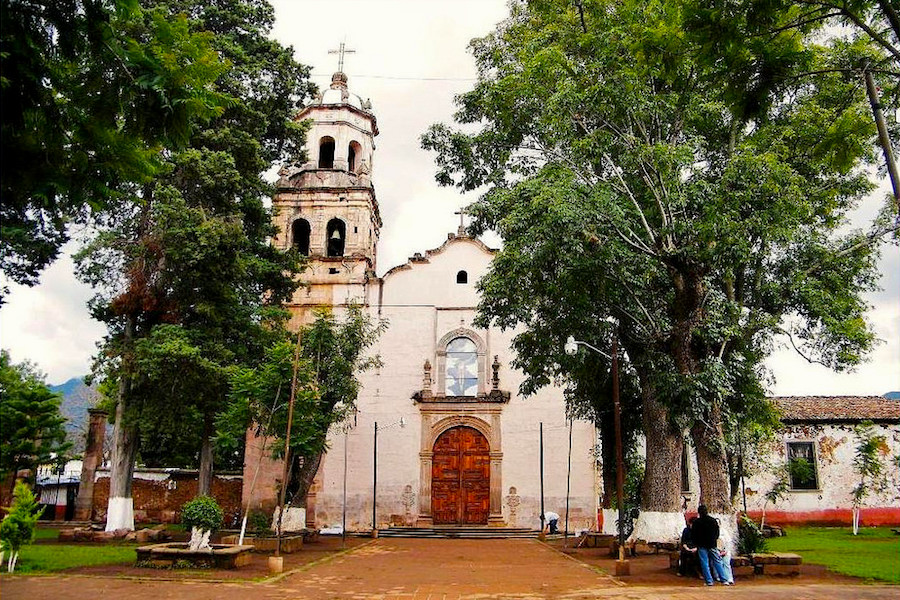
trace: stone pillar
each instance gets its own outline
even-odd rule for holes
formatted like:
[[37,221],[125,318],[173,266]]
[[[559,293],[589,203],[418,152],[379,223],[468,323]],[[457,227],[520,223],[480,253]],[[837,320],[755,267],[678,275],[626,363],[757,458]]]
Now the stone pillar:
[[490,504],[488,522],[489,526],[495,526],[502,527],[506,525],[502,512],[502,496],[501,487],[502,483],[501,479],[502,467],[502,452],[492,452],[490,454],[490,487],[489,498]]
[[420,491],[418,497],[419,502],[418,515],[416,522],[416,527],[433,527],[433,519],[431,501],[431,488],[433,455],[433,451],[429,450],[424,450],[420,452]]
[[74,520],[83,521],[92,520],[92,515],[94,483],[96,469],[102,464],[103,451],[108,412],[98,409],[89,409],[89,421],[84,458],[74,516]]

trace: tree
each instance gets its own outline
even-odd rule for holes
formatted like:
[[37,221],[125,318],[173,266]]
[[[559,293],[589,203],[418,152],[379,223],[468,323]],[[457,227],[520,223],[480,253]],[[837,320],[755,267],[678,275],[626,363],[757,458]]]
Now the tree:
[[60,395],[52,393],[44,381],[44,377],[31,363],[12,364],[8,352],[3,349],[0,353],[0,439],[0,480],[5,481],[10,475],[14,486],[16,473],[22,469],[30,469],[33,474],[38,466],[51,462],[53,458],[65,452],[70,446],[65,439],[64,418],[59,414]]
[[886,473],[882,462],[879,456],[883,450],[887,451],[886,436],[875,434],[874,425],[871,421],[866,421],[855,427],[854,432],[858,441],[855,451],[853,463],[854,469],[861,479],[851,492],[853,500],[853,534],[858,535],[860,511],[865,498],[871,493],[882,491],[887,487]]
[[[861,294],[875,286],[875,243],[884,231],[839,233],[848,209],[872,187],[856,167],[872,156],[868,142],[873,130],[861,101],[836,73],[811,81],[787,78],[768,93],[758,112],[741,111],[739,101],[754,90],[727,87],[715,68],[698,59],[700,44],[685,32],[684,3],[674,0],[654,3],[566,2],[550,0],[513,4],[511,16],[491,34],[471,43],[480,73],[475,89],[458,97],[456,120],[477,130],[468,134],[435,124],[423,138],[424,147],[437,151],[438,181],[471,190],[484,186],[482,198],[470,207],[474,233],[493,228],[505,243],[480,286],[484,318],[505,327],[521,324],[530,328],[552,310],[567,313],[586,331],[597,330],[598,317],[614,316],[620,324],[617,334],[641,383],[647,452],[645,482],[657,504],[644,506],[645,514],[678,512],[681,480],[670,466],[680,463],[682,431],[689,431],[697,457],[703,502],[715,513],[732,512],[724,426],[730,414],[740,417],[747,393],[758,394],[764,374],[761,364],[777,335],[788,336],[805,356],[838,369],[853,366],[873,343]],[[783,33],[770,42],[782,55],[782,68],[811,70],[832,52]],[[592,266],[588,271],[569,270],[569,254]],[[556,331],[560,343],[569,332]],[[522,272],[530,285],[519,285]]]
[[[228,99],[219,117],[193,126],[185,146],[172,148],[159,157],[164,168],[103,224],[103,231],[79,255],[80,276],[102,290],[93,303],[94,315],[110,328],[97,368],[108,379],[116,382],[116,451],[113,463],[111,499],[130,505],[130,478],[143,431],[160,432],[155,425],[162,416],[190,424],[200,465],[199,493],[208,492],[212,476],[214,413],[228,395],[228,368],[254,363],[282,330],[287,314],[279,307],[298,287],[293,277],[301,263],[295,251],[280,252],[267,243],[274,230],[264,200],[272,191],[261,175],[273,164],[297,160],[306,130],[291,121],[295,108],[313,90],[307,80],[308,70],[291,59],[291,51],[268,39],[274,16],[271,6],[258,0],[146,2],[154,11],[183,15],[192,32],[206,36],[221,58],[214,85],[215,92]],[[119,525],[132,526],[127,516]]]
[[270,441],[272,457],[284,460],[289,396],[294,393],[294,409],[289,445],[289,473],[285,505],[305,507],[307,495],[327,446],[327,435],[331,426],[342,421],[354,410],[360,387],[358,374],[379,365],[379,358],[366,355],[368,350],[386,325],[382,322],[374,322],[358,307],[350,307],[342,318],[338,319],[329,311],[319,311],[312,323],[299,329],[296,342],[285,339],[275,344],[268,350],[265,360],[253,366],[235,368],[231,375],[231,390],[228,407],[217,418],[218,443],[232,448],[241,444],[248,429]]
[[[900,208],[900,177],[891,140],[900,137],[900,122],[895,117],[900,101],[900,9],[889,0],[778,0],[774,1],[744,0],[736,2],[714,0],[687,4],[687,30],[698,37],[704,60],[717,64],[721,78],[740,90],[753,89],[753,94],[744,94],[743,109],[753,111],[765,101],[772,88],[781,85],[785,77],[811,78],[837,72],[852,80],[857,94],[868,98],[874,122],[878,128],[877,142],[885,159],[882,166],[888,173],[893,189],[895,217]],[[770,44],[771,40],[783,37],[784,33],[809,39],[827,37],[839,51],[826,63],[806,72],[783,71],[782,55]],[[734,44],[736,38],[747,43]]]
[[208,86],[219,59],[208,47],[207,36],[188,34],[186,19],[158,11],[142,11],[135,0],[4,0],[0,4],[0,58],[2,62],[2,135],[4,150],[0,164],[0,222],[0,268],[11,281],[34,286],[42,269],[56,257],[72,223],[84,223],[91,214],[112,208],[136,184],[145,183],[159,171],[159,148],[187,138],[190,121],[216,113],[222,101]]
[[9,552],[8,567],[8,572],[14,572],[21,546],[31,543],[34,538],[34,529],[42,508],[28,486],[17,480],[13,494],[14,499],[8,513],[0,523],[0,565],[5,552]]

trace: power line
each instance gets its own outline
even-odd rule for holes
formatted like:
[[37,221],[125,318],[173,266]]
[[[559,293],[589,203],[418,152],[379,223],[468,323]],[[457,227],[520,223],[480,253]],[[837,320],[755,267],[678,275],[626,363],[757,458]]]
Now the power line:
[[[477,81],[477,78],[464,78],[442,77],[407,77],[395,76],[373,75],[358,75],[354,74],[352,78],[369,79],[398,80],[411,81]],[[333,75],[318,73],[313,73],[310,77],[316,77],[329,78]]]

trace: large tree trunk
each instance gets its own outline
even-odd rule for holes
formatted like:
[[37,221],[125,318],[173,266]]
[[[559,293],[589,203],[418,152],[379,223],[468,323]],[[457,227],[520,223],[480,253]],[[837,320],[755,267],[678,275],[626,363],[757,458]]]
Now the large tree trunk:
[[606,410],[601,413],[598,420],[601,442],[601,472],[603,488],[603,495],[601,501],[601,507],[605,509],[612,508],[616,493],[616,462],[614,422],[612,411]]
[[709,412],[705,422],[698,420],[691,429],[691,436],[694,444],[700,481],[700,502],[706,505],[710,514],[718,519],[720,527],[720,535],[725,547],[734,555],[738,538],[736,516],[730,493],[730,486],[723,431],[721,406],[715,404]]
[[198,479],[198,488],[197,495],[210,495],[213,472],[213,445],[212,441],[213,431],[212,415],[206,415],[204,419],[204,428],[200,456],[200,461]]
[[722,425],[721,407],[716,405],[709,411],[705,422],[698,420],[691,429],[691,435],[696,453],[700,483],[700,502],[706,505],[710,513],[727,513],[734,509],[731,501],[730,486]]
[[106,531],[112,531],[121,529],[134,530],[134,517],[132,491],[132,484],[135,458],[138,446],[138,437],[136,427],[126,423],[126,401],[124,390],[120,390],[119,402],[117,404],[111,463],[109,496],[107,511]]
[[644,433],[646,438],[646,454],[644,478],[641,488],[641,509],[632,534],[632,539],[642,539],[649,542],[667,542],[679,536],[684,526],[684,518],[681,509],[681,472],[680,467],[683,450],[683,438],[681,432],[671,426],[667,408],[657,401],[652,386],[642,380],[641,385]]
[[307,508],[307,498],[309,491],[312,486],[320,465],[324,453],[320,453],[311,457],[296,457],[294,461],[293,475],[291,479],[291,486],[287,489],[292,492],[291,497],[287,504],[291,506]]
[[[127,422],[126,414],[131,393],[131,382],[129,370],[130,357],[125,353],[120,376],[111,460],[109,496],[107,510],[106,531],[113,531],[121,529],[134,530],[134,516],[132,492],[132,486],[134,467],[139,441],[137,426]],[[130,352],[134,332],[135,318],[129,314],[126,318],[124,337],[126,352]]]

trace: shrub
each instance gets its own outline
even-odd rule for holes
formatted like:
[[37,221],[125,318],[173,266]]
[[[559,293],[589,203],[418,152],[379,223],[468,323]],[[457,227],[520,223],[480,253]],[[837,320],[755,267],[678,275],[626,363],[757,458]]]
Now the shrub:
[[181,514],[182,516],[182,523],[187,527],[196,528],[200,530],[213,532],[221,528],[224,520],[224,514],[222,509],[217,503],[214,498],[207,496],[198,496],[183,505]]
[[9,551],[9,572],[13,572],[18,558],[18,554],[21,547],[32,542],[35,534],[35,527],[41,508],[29,487],[20,481],[15,483],[14,492],[14,499],[7,515],[0,524],[0,562],[4,553]]
[[255,532],[259,535],[264,536],[268,536],[272,534],[270,527],[271,522],[270,517],[268,514],[260,510],[252,510],[248,516],[248,529]]
[[767,542],[761,530],[754,521],[750,519],[747,515],[741,513],[738,525],[738,531],[739,535],[738,546],[738,554],[748,554],[764,552],[766,550]]

